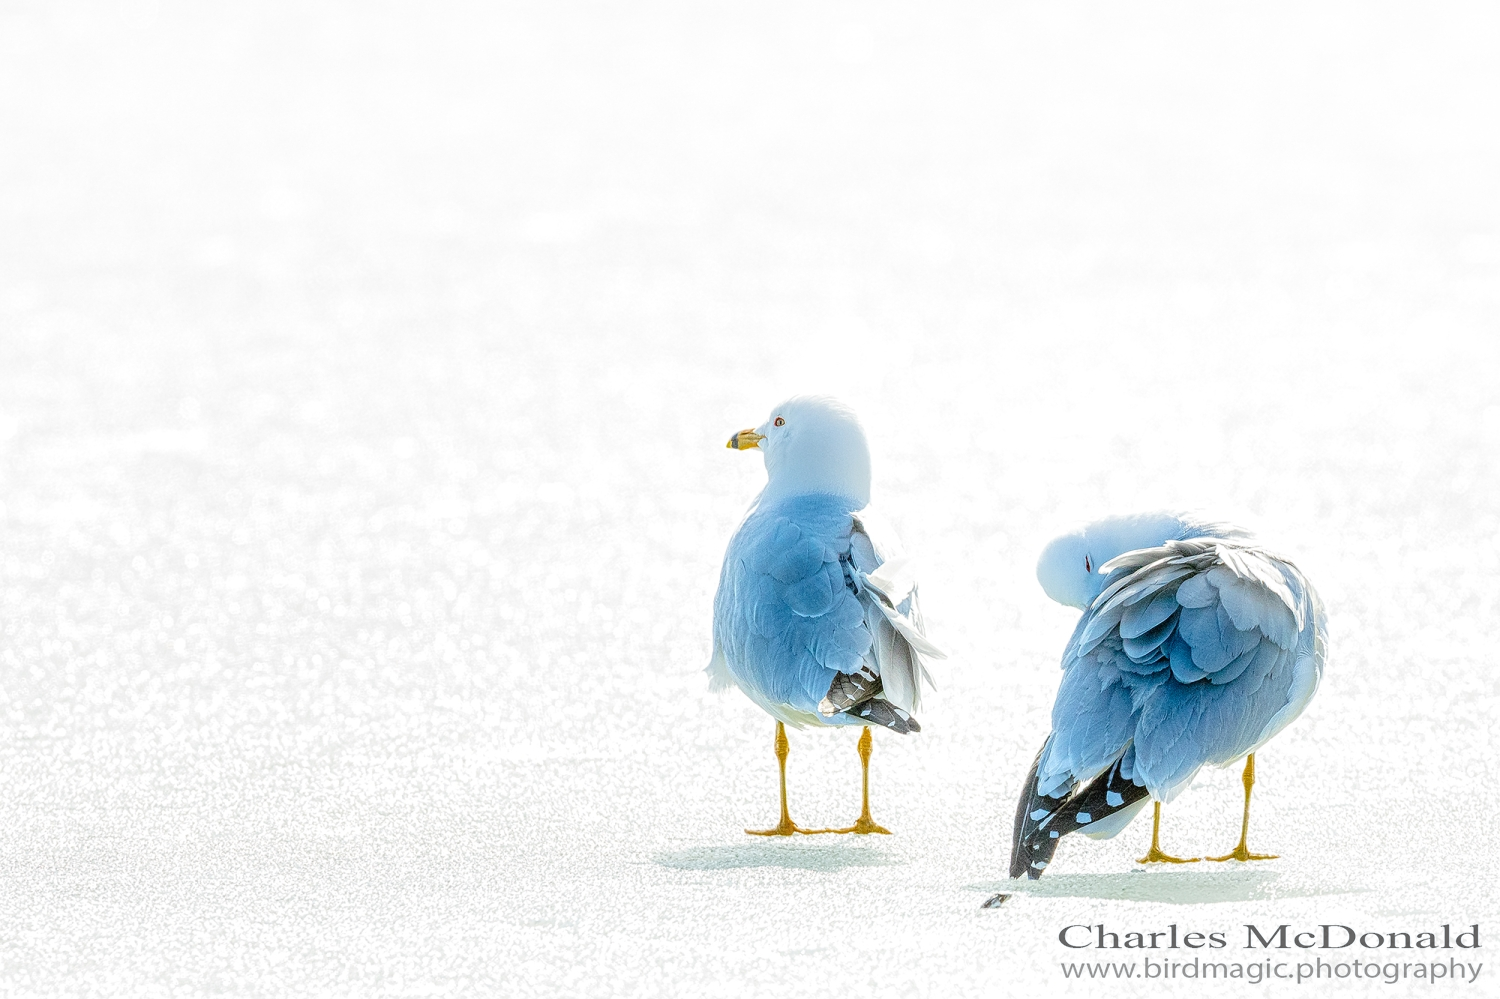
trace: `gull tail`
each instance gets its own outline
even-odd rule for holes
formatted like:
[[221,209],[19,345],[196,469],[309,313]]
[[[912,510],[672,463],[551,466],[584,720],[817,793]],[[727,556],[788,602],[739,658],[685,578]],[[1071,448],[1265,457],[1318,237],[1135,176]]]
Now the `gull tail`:
[[1038,879],[1051,861],[1061,837],[1075,831],[1103,839],[1119,831],[1145,803],[1150,793],[1125,775],[1125,762],[1132,755],[1128,750],[1103,773],[1086,783],[1075,786],[1062,795],[1045,795],[1038,792],[1037,778],[1040,761],[1046,750],[1045,743],[1027,775],[1014,820],[1010,876]]

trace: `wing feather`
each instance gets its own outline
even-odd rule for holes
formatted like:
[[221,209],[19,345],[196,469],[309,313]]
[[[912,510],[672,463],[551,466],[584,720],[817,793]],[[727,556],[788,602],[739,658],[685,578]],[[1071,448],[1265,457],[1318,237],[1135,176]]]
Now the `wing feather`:
[[1125,639],[1134,639],[1145,634],[1169,620],[1179,607],[1175,590],[1163,587],[1158,590],[1150,601],[1137,603],[1129,607],[1123,615],[1119,627],[1121,637]]
[[863,605],[865,625],[872,638],[867,664],[882,679],[883,696],[897,707],[912,713],[920,707],[923,680],[932,684],[922,657],[944,658],[946,654],[926,637],[919,609],[914,561],[901,555],[889,536],[878,538],[872,535],[867,514],[862,512],[854,517],[845,576]]

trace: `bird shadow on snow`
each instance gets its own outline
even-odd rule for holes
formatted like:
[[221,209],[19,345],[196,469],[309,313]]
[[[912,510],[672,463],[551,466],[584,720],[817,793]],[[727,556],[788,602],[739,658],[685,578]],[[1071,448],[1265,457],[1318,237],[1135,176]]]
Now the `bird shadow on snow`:
[[833,871],[853,867],[891,866],[901,862],[876,849],[865,847],[851,847],[841,844],[797,842],[755,842],[733,845],[695,847],[654,854],[652,860],[660,866],[681,870],[717,870],[770,867],[822,871]]
[[975,890],[1004,892],[1038,897],[1080,898],[1185,904],[1236,902],[1358,893],[1370,890],[1360,887],[1315,883],[1269,870],[1189,871],[1146,871],[1137,869],[1124,873],[1053,875],[1035,881],[1011,880],[987,882],[970,886]]

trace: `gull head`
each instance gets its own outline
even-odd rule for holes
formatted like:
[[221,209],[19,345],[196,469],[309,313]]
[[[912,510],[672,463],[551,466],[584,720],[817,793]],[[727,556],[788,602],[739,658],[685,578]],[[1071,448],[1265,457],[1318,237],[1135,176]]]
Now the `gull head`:
[[1101,568],[1110,560],[1128,552],[1159,546],[1168,541],[1207,536],[1222,537],[1243,537],[1245,532],[1185,513],[1158,511],[1145,513],[1113,516],[1096,521],[1055,538],[1043,549],[1037,564],[1037,577],[1047,595],[1059,603],[1081,609],[1087,609],[1105,588],[1106,574]]
[[727,447],[738,450],[758,450],[763,457],[769,479],[760,502],[774,501],[792,496],[819,493],[839,496],[853,501],[857,510],[869,504],[871,473],[869,448],[864,431],[855,413],[836,399],[824,396],[796,396],[778,405],[760,427],[740,431],[730,438]]

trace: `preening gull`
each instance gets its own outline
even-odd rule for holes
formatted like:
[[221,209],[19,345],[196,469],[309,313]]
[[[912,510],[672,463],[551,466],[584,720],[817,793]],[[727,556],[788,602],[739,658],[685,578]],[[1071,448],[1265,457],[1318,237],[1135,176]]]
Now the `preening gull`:
[[[911,563],[897,554],[892,536],[873,527],[867,510],[871,484],[870,455],[864,432],[854,412],[831,398],[802,396],[783,402],[760,427],[732,435],[728,448],[761,451],[769,479],[728,545],[714,604],[714,653],[707,669],[713,690],[734,685],[777,720],[774,745],[780,771],[781,818],[777,827],[748,833],[764,835],[823,832],[886,833],[869,815],[870,724],[904,734],[921,730],[913,713],[920,705],[921,683],[931,683],[922,659],[944,655],[925,638]],[[863,806],[860,818],[849,828],[812,830],[796,827],[789,815],[786,790],[787,726],[866,726],[857,744],[863,772]]]
[[1121,831],[1151,798],[1155,803],[1151,850],[1140,862],[1193,862],[1163,853],[1159,844],[1161,806],[1184,790],[1204,764],[1227,765],[1244,756],[1244,810],[1239,845],[1215,861],[1269,859],[1274,855],[1250,853],[1246,843],[1255,752],[1301,713],[1315,692],[1323,670],[1327,644],[1326,618],[1317,593],[1296,566],[1262,547],[1244,530],[1182,514],[1153,513],[1107,518],[1049,542],[1038,562],[1037,575],[1049,598],[1084,611],[1062,656],[1063,677],[1052,710],[1052,730],[1026,777],[1015,815],[1010,877],[1041,877],[1062,836],[1074,831],[1105,839]]

